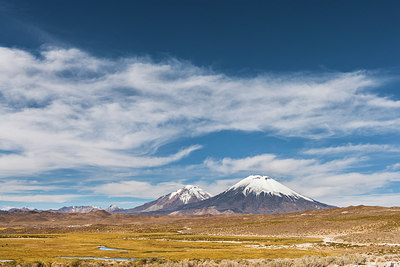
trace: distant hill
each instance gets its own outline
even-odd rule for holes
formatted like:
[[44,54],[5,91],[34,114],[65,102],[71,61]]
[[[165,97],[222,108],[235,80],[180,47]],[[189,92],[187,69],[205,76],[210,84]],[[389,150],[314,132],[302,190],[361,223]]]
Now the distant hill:
[[104,210],[110,213],[115,213],[124,209],[117,207],[119,206],[111,205],[109,207]]
[[38,211],[38,209],[35,209],[23,207],[21,208],[12,208],[7,211],[13,212],[14,211],[19,211],[23,212],[28,211]]
[[89,213],[95,211],[102,210],[101,208],[92,206],[70,206],[68,207],[63,207],[57,210],[53,210],[56,211],[66,213]]

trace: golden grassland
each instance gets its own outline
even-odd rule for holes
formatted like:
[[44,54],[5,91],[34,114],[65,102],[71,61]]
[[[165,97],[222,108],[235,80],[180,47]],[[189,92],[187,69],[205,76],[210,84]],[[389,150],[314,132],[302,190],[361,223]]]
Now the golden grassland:
[[[230,266],[235,266],[235,262],[241,265],[282,266],[326,266],[329,262],[342,263],[357,263],[365,260],[364,256],[372,257],[387,257],[400,254],[400,246],[393,243],[400,243],[400,208],[365,207],[361,206],[337,209],[274,215],[245,215],[193,216],[159,216],[108,214],[100,211],[90,214],[28,213],[0,213],[0,260],[9,259],[15,260],[1,265],[29,264],[50,263],[58,262],[71,266],[75,261],[58,257],[66,257],[138,258],[131,265],[142,263],[151,266],[159,264],[173,266],[195,266],[207,263],[209,265],[226,263]],[[127,250],[125,251],[110,251],[100,250],[99,246]],[[96,262],[91,260],[79,261],[79,265],[89,262]],[[349,257],[345,255],[365,255],[362,257]],[[327,241],[326,237],[334,238],[335,242]],[[183,262],[193,262],[185,265],[178,265]],[[259,262],[250,262],[251,259]]]
[[[280,245],[293,245],[307,243],[319,243],[321,239],[311,238],[244,237],[224,236],[208,236],[172,233],[68,233],[66,234],[52,234],[48,235],[40,234],[21,235],[9,234],[0,236],[0,259],[11,259],[21,262],[25,261],[29,262],[40,261],[48,262],[60,257],[105,257],[112,258],[116,257],[125,258],[162,258],[174,260],[191,259],[230,259],[234,260],[241,259],[276,258],[296,258],[308,255],[317,255],[326,256],[332,254],[321,250],[307,250],[288,247],[279,248]],[[119,249],[123,249],[128,251],[107,251],[99,250],[98,246],[104,246]],[[267,249],[258,249],[250,246],[274,246],[277,248]]]

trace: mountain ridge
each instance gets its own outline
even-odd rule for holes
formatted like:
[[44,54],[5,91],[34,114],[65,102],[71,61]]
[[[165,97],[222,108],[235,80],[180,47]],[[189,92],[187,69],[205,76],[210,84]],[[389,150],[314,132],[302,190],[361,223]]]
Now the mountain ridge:
[[131,209],[127,209],[120,211],[120,213],[127,214],[138,214],[145,213],[149,214],[156,213],[168,213],[168,211],[174,211],[185,205],[200,202],[211,197],[211,195],[203,190],[197,186],[189,185],[182,187],[176,191],[160,197],[154,201],[148,202],[140,206]]
[[[197,186],[191,185],[187,185],[173,192],[162,196],[157,199],[133,208],[125,209],[112,205],[104,209],[93,206],[73,206],[65,207],[55,210],[49,210],[50,212],[73,213],[90,213],[100,211],[104,211],[108,213],[160,215],[192,215],[248,213],[253,214],[272,214],[294,212],[308,210],[316,210],[336,207],[315,200],[298,193],[268,176],[256,175],[250,175],[214,197]],[[22,208],[14,208],[9,211],[15,211],[24,212],[31,211],[34,209]]]

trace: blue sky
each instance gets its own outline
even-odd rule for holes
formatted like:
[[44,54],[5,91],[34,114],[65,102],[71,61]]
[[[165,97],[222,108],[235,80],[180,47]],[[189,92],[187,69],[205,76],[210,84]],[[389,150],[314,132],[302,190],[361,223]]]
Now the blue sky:
[[133,207],[175,190],[186,184],[196,184],[215,195],[250,174],[269,175],[300,193],[330,204],[342,206],[363,204],[368,205],[398,206],[400,202],[400,111],[399,68],[400,22],[398,1],[239,1],[83,1],[0,1],[0,208],[18,207],[55,208],[68,205],[84,205]]

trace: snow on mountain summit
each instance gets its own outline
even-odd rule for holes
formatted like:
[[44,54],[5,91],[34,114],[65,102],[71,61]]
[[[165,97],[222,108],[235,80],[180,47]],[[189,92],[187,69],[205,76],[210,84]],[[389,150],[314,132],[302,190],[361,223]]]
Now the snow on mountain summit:
[[242,190],[242,193],[246,196],[249,194],[253,194],[258,195],[262,193],[267,194],[278,196],[286,196],[296,198],[296,199],[301,198],[305,199],[309,201],[315,201],[302,195],[294,191],[280,183],[268,176],[255,175],[251,175],[246,178],[240,181],[228,189],[227,191],[234,190]]
[[193,198],[200,201],[208,198],[212,196],[197,186],[189,185],[186,186],[180,189],[175,192],[169,194],[169,199],[172,199],[176,197],[180,199],[181,200],[183,204],[188,204],[192,198]]

